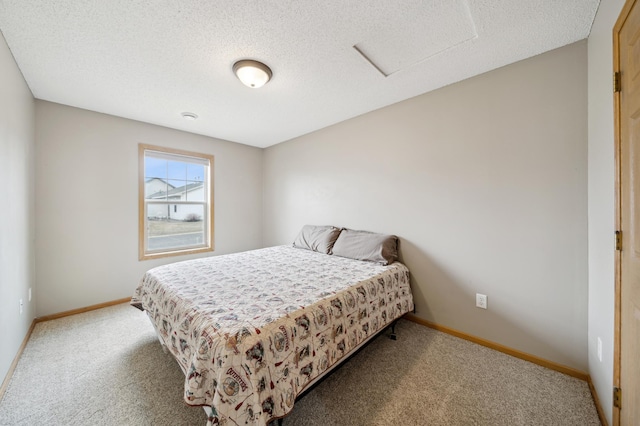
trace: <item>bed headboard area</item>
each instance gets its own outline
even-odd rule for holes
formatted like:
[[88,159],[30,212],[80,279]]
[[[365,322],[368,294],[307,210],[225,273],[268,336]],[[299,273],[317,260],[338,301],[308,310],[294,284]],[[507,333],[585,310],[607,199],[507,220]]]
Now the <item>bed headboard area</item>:
[[398,237],[394,235],[383,234],[366,231],[330,226],[304,225],[293,242],[293,247],[316,251],[327,254],[386,265],[393,263],[398,259]]

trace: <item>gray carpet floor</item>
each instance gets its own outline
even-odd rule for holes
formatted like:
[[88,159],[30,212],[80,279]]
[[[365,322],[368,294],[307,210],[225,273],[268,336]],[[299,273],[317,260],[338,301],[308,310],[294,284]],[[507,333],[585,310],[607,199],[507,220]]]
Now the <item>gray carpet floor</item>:
[[[306,425],[600,425],[596,409],[585,382],[402,319],[397,326],[398,341],[380,336],[295,404],[293,412],[284,419],[284,426]],[[202,408],[188,407],[182,400],[183,374],[173,358],[163,352],[146,315],[128,305],[120,305],[37,324],[0,404],[0,425],[206,425],[206,417]]]

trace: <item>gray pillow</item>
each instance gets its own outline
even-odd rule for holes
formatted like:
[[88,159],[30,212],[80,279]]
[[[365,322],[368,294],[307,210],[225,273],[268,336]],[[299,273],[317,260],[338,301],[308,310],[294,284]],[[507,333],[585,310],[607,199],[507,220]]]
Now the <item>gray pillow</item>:
[[294,247],[306,249],[319,252],[326,254],[330,253],[333,246],[341,231],[341,229],[333,226],[326,226],[304,225],[293,243]]
[[332,254],[337,256],[346,257],[358,260],[369,261],[387,265],[393,263],[398,257],[398,251],[397,246],[398,238],[394,235],[388,235],[356,230],[343,229],[332,248]]

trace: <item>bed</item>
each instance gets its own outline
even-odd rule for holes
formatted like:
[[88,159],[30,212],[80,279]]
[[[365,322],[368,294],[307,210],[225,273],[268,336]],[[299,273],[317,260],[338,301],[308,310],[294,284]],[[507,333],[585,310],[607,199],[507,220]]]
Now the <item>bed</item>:
[[292,410],[297,396],[393,321],[413,309],[408,268],[399,262],[385,264],[332,255],[331,250],[303,249],[294,246],[280,246],[232,254],[180,262],[154,268],[145,273],[130,303],[146,312],[155,328],[161,343],[175,358],[185,374],[184,399],[188,405],[206,407],[209,425],[226,424],[265,424],[283,417]]

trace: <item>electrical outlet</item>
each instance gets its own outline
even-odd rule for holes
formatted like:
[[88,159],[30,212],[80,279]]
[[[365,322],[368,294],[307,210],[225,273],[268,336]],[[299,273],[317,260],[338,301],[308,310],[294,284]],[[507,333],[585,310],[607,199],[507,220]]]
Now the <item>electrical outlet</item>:
[[484,309],[487,309],[487,296],[482,294],[477,293],[476,296],[476,307]]
[[19,299],[19,311],[22,316],[23,313],[23,299]]
[[597,340],[597,353],[598,359],[601,363],[602,361],[602,342],[600,337],[598,337]]
[[28,301],[31,302],[32,298],[32,290],[33,289],[29,288],[28,293]]

